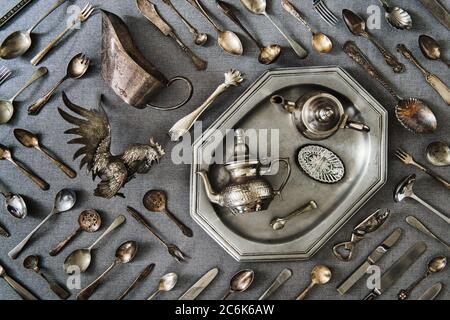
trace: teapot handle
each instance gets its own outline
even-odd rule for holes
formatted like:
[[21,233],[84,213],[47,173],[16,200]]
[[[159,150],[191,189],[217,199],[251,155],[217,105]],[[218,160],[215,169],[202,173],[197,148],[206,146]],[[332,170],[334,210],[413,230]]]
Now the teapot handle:
[[187,84],[188,92],[188,96],[181,102],[174,106],[169,107],[165,107],[157,106],[152,104],[148,104],[145,106],[155,109],[165,111],[169,111],[177,109],[181,107],[187,103],[191,98],[193,94],[193,86],[190,80],[184,77],[178,76],[173,78],[167,82],[167,87],[170,87],[174,82],[178,81],[182,81],[186,83]]
[[274,193],[277,195],[281,195],[281,193],[288,181],[290,177],[291,173],[291,167],[290,163],[289,158],[281,158],[277,159],[274,159],[271,163],[269,167],[263,171],[260,170],[260,174],[263,175],[263,174],[271,171],[272,167],[275,162],[284,162],[286,165],[287,173],[286,171],[286,176],[283,182],[278,189],[274,190]]

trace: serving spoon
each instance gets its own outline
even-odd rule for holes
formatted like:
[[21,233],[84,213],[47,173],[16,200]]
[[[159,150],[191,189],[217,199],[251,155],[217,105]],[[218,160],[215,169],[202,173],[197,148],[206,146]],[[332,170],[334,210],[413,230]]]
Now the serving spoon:
[[0,182],[0,193],[5,199],[5,208],[9,214],[15,218],[22,219],[24,219],[27,215],[27,207],[25,202],[23,198],[18,194],[14,194],[10,192],[3,188],[2,184]]
[[309,292],[312,288],[319,284],[322,285],[328,283],[331,279],[332,275],[331,270],[326,266],[322,265],[318,265],[313,268],[313,269],[311,273],[311,281],[307,288],[305,288],[303,292],[295,299],[298,300],[304,300]]
[[441,48],[439,44],[435,39],[430,36],[426,35],[420,35],[419,38],[419,46],[423,54],[427,59],[434,60],[439,60],[445,64],[449,67],[450,67],[450,62],[448,61],[443,57],[442,56],[441,52]]
[[230,286],[229,290],[224,296],[221,300],[227,300],[231,294],[246,291],[251,285],[254,279],[254,271],[249,269],[244,269],[235,274],[232,278],[230,282]]
[[150,295],[147,299],[148,300],[152,300],[158,295],[162,292],[168,292],[172,290],[175,286],[177,284],[178,278],[177,274],[175,273],[168,273],[161,278],[159,282],[158,289]]
[[437,142],[433,142],[427,146],[426,153],[427,158],[430,163],[436,166],[446,166],[450,165],[450,148],[447,143],[440,141],[435,141]]
[[407,30],[411,29],[413,25],[411,16],[407,11],[402,8],[396,6],[394,7],[389,6],[386,0],[379,0],[385,10],[385,17],[388,23],[395,28],[402,30]]

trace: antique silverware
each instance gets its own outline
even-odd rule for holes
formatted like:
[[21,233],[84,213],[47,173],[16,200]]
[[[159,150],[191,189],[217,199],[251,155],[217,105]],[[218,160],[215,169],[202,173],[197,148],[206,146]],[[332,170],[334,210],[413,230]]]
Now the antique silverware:
[[185,25],[190,33],[193,35],[194,39],[194,43],[197,45],[203,46],[207,42],[208,38],[208,36],[206,33],[200,32],[188,21],[186,20],[182,14],[178,11],[174,5],[173,6],[172,0],[162,0],[169,8],[173,10],[173,11],[180,19]]
[[450,218],[445,215],[429,204],[420,198],[414,193],[413,189],[416,179],[416,174],[411,174],[405,178],[399,183],[394,191],[394,199],[396,202],[400,202],[406,198],[410,198],[418,202],[442,219],[448,224],[450,224]]
[[69,79],[78,79],[82,77],[87,71],[90,65],[90,61],[85,54],[79,53],[71,59],[67,67],[67,71],[65,76],[47,93],[39,99],[28,108],[28,115],[37,115],[40,111],[47,103],[51,98],[56,91],[62,84],[64,82]]
[[382,55],[386,63],[393,68],[394,73],[401,73],[405,71],[405,66],[399,62],[397,58],[387,50],[368,32],[365,20],[361,17],[355,13],[347,9],[343,9],[342,14],[346,25],[351,33],[357,36],[361,36],[367,39],[372,42]]
[[185,262],[188,257],[175,245],[170,243],[167,243],[151,226],[147,223],[137,210],[129,206],[127,208],[128,213],[136,220],[144,226],[152,235],[156,237],[163,246],[167,249],[169,254],[175,258],[178,262]]
[[365,239],[366,235],[373,232],[377,230],[386,222],[390,215],[390,211],[387,209],[378,209],[361,222],[353,229],[351,239],[350,241],[337,244],[333,246],[333,253],[339,260],[344,261],[350,261],[353,255],[355,249],[355,245],[362,240]]
[[292,270],[288,269],[283,269],[273,282],[267,289],[258,299],[259,300],[268,300],[271,295],[276,291],[286,282],[291,278],[292,274]]
[[346,128],[368,133],[371,129],[365,124],[353,121],[349,119],[340,100],[333,95],[323,91],[312,91],[301,96],[296,102],[290,101],[279,95],[272,96],[270,100],[275,107],[281,108],[290,113],[294,124],[301,134],[312,140],[322,140],[328,138],[336,133],[340,129]]
[[0,236],[7,238],[10,237],[10,233],[1,225],[0,226]]
[[41,67],[34,72],[31,77],[25,85],[21,88],[19,90],[15,95],[8,100],[0,100],[0,125],[9,122],[12,117],[14,113],[14,106],[13,104],[16,98],[26,89],[34,82],[43,76],[47,74],[48,70],[44,67]]
[[404,98],[400,97],[381,75],[375,68],[365,55],[361,51],[353,41],[347,41],[344,46],[344,52],[351,58],[361,66],[375,79],[397,100],[397,104],[395,107],[395,113],[398,121],[407,129],[415,133],[431,133],[435,131],[437,127],[437,121],[435,116],[431,109],[421,100],[414,98]]
[[143,200],[144,207],[148,210],[154,212],[165,214],[171,221],[175,223],[177,227],[181,230],[184,235],[188,237],[192,237],[194,232],[182,222],[173,214],[167,209],[167,198],[165,192],[160,190],[150,190],[144,195]]
[[8,256],[13,259],[16,259],[28,243],[32,237],[48,220],[54,216],[68,211],[72,209],[75,204],[77,199],[75,191],[68,189],[62,189],[56,194],[53,207],[49,215],[37,226],[15,247],[8,253]]
[[6,272],[5,268],[1,265],[0,266],[0,278],[3,278],[24,300],[38,300],[29,290],[24,287],[19,283],[8,275]]
[[0,58],[5,59],[13,59],[23,55],[28,51],[31,46],[32,42],[31,34],[36,27],[47,17],[67,0],[57,0],[51,8],[31,27],[25,31],[17,31],[11,34],[4,40],[0,46]]
[[127,264],[133,260],[138,250],[138,244],[134,241],[127,241],[119,246],[116,251],[115,255],[115,259],[113,263],[95,280],[89,285],[85,288],[81,290],[78,294],[76,298],[78,300],[88,300],[103,281],[103,278],[111,271],[116,267],[122,264]]
[[254,279],[254,271],[249,269],[244,269],[235,274],[230,281],[230,286],[228,292],[223,296],[222,300],[227,300],[231,294],[236,293],[244,292],[245,291],[250,287]]
[[65,174],[70,178],[74,179],[77,175],[76,172],[69,167],[51,153],[45,147],[41,145],[37,136],[33,133],[23,129],[14,129],[13,133],[16,139],[24,146],[28,148],[33,148],[39,151],[45,155],[49,159]]
[[205,274],[197,281],[182,295],[180,297],[178,300],[195,300],[211,283],[216,277],[219,273],[219,269],[218,268],[214,268],[210,270]]
[[272,63],[276,61],[279,57],[281,53],[282,49],[278,44],[272,44],[265,46],[253,36],[234,13],[231,5],[223,1],[215,0],[218,6],[228,18],[232,21],[244,31],[247,35],[258,47],[260,51],[258,58],[259,63],[267,65]]
[[25,202],[23,198],[18,194],[14,194],[10,192],[3,187],[2,183],[0,183],[0,194],[4,197],[5,201],[4,206],[6,210],[9,214],[15,218],[22,219],[24,219],[27,215],[27,207]]
[[0,144],[0,161],[2,160],[6,160],[12,163],[15,167],[19,169],[19,171],[36,184],[40,189],[45,191],[49,189],[49,184],[31,171],[22,164],[14,159],[11,151],[7,147]]
[[332,274],[331,270],[326,266],[322,265],[318,265],[313,268],[313,269],[311,273],[311,281],[309,285],[304,290],[296,299],[297,300],[304,300],[311,289],[317,285],[322,285],[326,284],[331,280]]
[[421,71],[424,76],[426,80],[432,87],[442,98],[445,101],[447,105],[450,105],[450,89],[444,84],[440,78],[426,70],[414,56],[410,50],[403,44],[397,45],[397,50],[407,59],[412,63]]
[[162,292],[168,292],[172,290],[176,285],[178,280],[178,275],[175,273],[168,273],[161,278],[159,282],[158,289],[151,294],[147,299],[148,300],[152,300]]
[[447,143],[440,141],[430,143],[427,147],[426,152],[427,160],[432,164],[436,166],[446,166],[450,165],[450,148]]
[[307,57],[308,53],[300,44],[291,37],[284,32],[266,12],[266,6],[267,4],[266,0],[241,0],[241,2],[246,8],[246,9],[255,14],[260,15],[264,15],[275,27],[288,42],[291,47],[299,58],[303,59]]
[[439,60],[445,64],[449,67],[450,67],[450,62],[442,56],[441,50],[441,46],[439,44],[435,39],[430,36],[424,34],[419,36],[419,41],[418,39],[420,49],[425,57],[430,60]]
[[88,268],[91,262],[92,258],[91,252],[94,247],[105,237],[113,231],[124,223],[126,219],[123,215],[119,215],[103,233],[91,246],[85,249],[79,249],[74,251],[65,259],[64,266],[64,270],[67,274],[71,274],[74,270],[74,267],[78,268],[78,272],[85,272]]
[[31,60],[31,64],[36,65],[40,63],[45,57],[60,41],[68,32],[72,30],[75,25],[79,23],[84,23],[91,16],[95,9],[90,3],[87,3],[83,9],[82,9],[77,18],[73,20],[71,24],[66,27],[63,32],[62,32],[52,41],[43,49]]
[[49,253],[50,256],[56,256],[82,231],[90,233],[96,232],[101,226],[102,219],[100,215],[97,211],[92,209],[88,209],[81,212],[81,213],[78,219],[78,227],[68,236],[63,240],[58,243]]
[[182,136],[188,132],[195,122],[203,113],[214,101],[216,98],[225,92],[231,87],[236,87],[240,85],[244,79],[243,78],[240,71],[232,69],[230,71],[225,73],[225,79],[223,83],[219,85],[215,91],[206,99],[204,103],[195,110],[175,123],[169,131],[169,135],[172,141],[178,141]]
[[6,81],[12,74],[12,71],[7,68],[8,67],[2,66],[0,68],[0,85]]
[[313,5],[314,9],[321,17],[323,19],[331,26],[335,26],[339,21],[338,17],[335,16],[327,6],[324,1],[325,0],[313,0]]
[[301,147],[298,153],[298,163],[303,172],[313,179],[322,183],[333,184],[342,180],[345,175],[345,167],[342,161],[335,153],[328,149],[318,145],[308,145]]
[[[210,201],[228,209],[233,214],[244,214],[266,210],[276,195],[280,195],[290,177],[291,171],[290,163],[288,158],[283,158],[275,159],[268,165],[262,165],[259,159],[250,154],[248,146],[245,141],[245,132],[241,129],[235,130],[236,139],[233,156],[225,163],[224,168],[230,173],[230,178],[226,186],[219,192],[214,191],[209,179],[207,172],[202,170],[197,173],[202,179],[206,192],[207,196]],[[286,173],[285,178],[279,188],[275,190],[271,185],[263,176],[271,172],[274,164],[281,162],[286,163]]]
[[450,14],[444,6],[437,0],[419,0],[422,4],[428,11],[432,13],[435,18],[443,25],[449,29],[450,29]]
[[425,291],[417,300],[433,300],[438,296],[441,291],[443,287],[442,283],[439,282],[437,283]]
[[234,32],[222,29],[210,16],[202,5],[199,0],[185,0],[200,12],[211,24],[216,31],[218,36],[218,45],[226,52],[230,54],[239,56],[243,54],[243,48],[242,43],[238,36]]
[[150,137],[149,144],[130,144],[121,156],[113,156],[110,151],[111,139],[111,130],[108,118],[100,103],[97,109],[93,109],[89,110],[74,104],[70,101],[64,92],[62,95],[64,104],[73,112],[82,117],[77,118],[58,108],[60,115],[68,122],[75,125],[76,127],[65,131],[66,134],[74,134],[81,137],[70,140],[67,144],[79,144],[84,145],[74,155],[74,160],[80,156],[84,156],[80,163],[80,169],[87,164],[87,170],[93,174],[93,178],[100,177],[102,181],[98,185],[94,192],[94,195],[105,198],[110,199],[118,194],[119,190],[134,177],[136,173],[144,173],[148,172],[153,163],[158,161],[164,154],[163,148]]
[[288,221],[300,215],[310,211],[316,209],[318,206],[316,202],[312,200],[298,209],[294,211],[288,215],[282,218],[278,217],[271,220],[270,225],[272,229],[277,231],[283,229]]
[[447,260],[445,256],[437,256],[428,262],[427,269],[426,273],[415,281],[406,289],[402,289],[398,294],[398,299],[400,300],[404,300],[408,299],[413,290],[423,281],[427,278],[433,274],[438,273],[444,270],[447,264]]
[[156,264],[152,263],[151,263],[143,269],[136,279],[133,282],[116,300],[123,300],[127,295],[141,284],[150,274],[153,270]]
[[386,0],[379,0],[381,3],[385,11],[385,17],[387,21],[391,26],[396,28],[402,30],[406,29],[407,30],[411,29],[413,25],[411,16],[407,11],[402,8],[396,6],[391,8]]
[[20,0],[9,10],[2,16],[0,18],[0,28],[2,27],[11,19],[29,4],[34,0]]
[[420,220],[413,216],[409,216],[406,218],[406,222],[412,227],[431,238],[441,243],[446,249],[450,251],[450,245],[441,238],[437,236],[434,232],[431,231],[429,227],[425,226]]
[[49,287],[60,299],[65,300],[69,298],[71,294],[64,288],[56,282],[55,281],[50,279],[42,272],[40,267],[39,266],[39,257],[35,255],[30,255],[24,259],[23,264],[24,268],[33,271],[41,277],[47,282]]
[[450,182],[447,181],[442,177],[428,168],[421,164],[415,161],[415,159],[409,154],[403,150],[401,149],[397,149],[395,153],[396,157],[405,164],[414,166],[418,168],[433,178],[438,181],[448,189],[450,189]]
[[182,50],[191,60],[197,69],[198,70],[205,70],[207,67],[207,62],[199,57],[188,47],[184,43],[168,24],[167,22],[163,20],[156,10],[156,8],[154,4],[148,0],[136,0],[137,5],[142,15],[146,18],[156,27],[161,31],[163,35],[168,36],[174,40],[178,44]]
[[328,36],[321,32],[318,32],[314,30],[303,15],[287,0],[281,0],[281,4],[283,8],[300,22],[310,31],[312,35],[311,39],[311,43],[314,50],[319,53],[328,53],[332,51],[333,46],[332,42]]
[[337,290],[341,295],[346,293],[366,274],[369,267],[377,264],[377,263],[385,254],[389,252],[394,245],[398,242],[402,234],[403,230],[400,228],[396,228],[381,244],[377,246],[360,266],[353,271],[342,283],[338,285]]

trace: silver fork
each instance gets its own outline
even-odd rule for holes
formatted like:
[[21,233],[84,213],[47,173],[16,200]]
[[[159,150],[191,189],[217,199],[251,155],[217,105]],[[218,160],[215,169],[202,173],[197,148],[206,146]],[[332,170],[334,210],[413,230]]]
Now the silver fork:
[[339,21],[339,20],[331,11],[327,6],[323,0],[313,0],[313,4],[315,11],[319,13],[319,14],[326,22],[332,26],[335,26]]
[[418,168],[422,171],[429,175],[442,184],[448,189],[450,189],[450,183],[445,179],[439,175],[428,168],[419,163],[415,161],[413,157],[402,149],[397,149],[395,153],[396,157],[405,164],[408,165],[412,165]]
[[12,72],[6,67],[2,66],[1,68],[0,66],[0,85],[4,82],[11,76]]
[[86,21],[91,15],[95,11],[95,7],[91,4],[87,3],[78,16],[72,23],[51,42],[42,50],[31,60],[31,64],[35,65],[39,64],[42,60],[51,50],[66,34],[68,32],[78,23],[82,23]]

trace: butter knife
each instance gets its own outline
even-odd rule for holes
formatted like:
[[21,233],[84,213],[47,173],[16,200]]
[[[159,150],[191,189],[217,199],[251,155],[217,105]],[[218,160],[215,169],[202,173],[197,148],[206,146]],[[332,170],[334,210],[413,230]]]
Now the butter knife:
[[216,277],[218,275],[219,269],[217,268],[213,268],[204,275],[193,285],[177,300],[195,300],[209,285]]
[[271,285],[258,299],[259,300],[265,300],[267,299],[277,290],[292,276],[292,271],[289,269],[284,269],[277,277]]
[[375,265],[399,240],[402,234],[402,228],[397,228],[374,250],[358,268],[337,287],[337,291],[342,295],[349,291],[357,281],[358,281],[366,274],[367,270],[370,266]]
[[34,0],[21,0],[13,7],[8,11],[1,17],[0,18],[0,28],[4,25],[12,18],[30,3]]
[[441,291],[443,287],[442,283],[438,283],[440,282],[437,283],[425,291],[418,299],[419,300],[433,300],[438,296]]
[[205,70],[207,67],[207,62],[202,59],[195,54],[190,48],[186,46],[183,42],[172,29],[161,17],[156,10],[156,6],[148,0],[136,0],[137,6],[142,15],[146,18],[162,32],[166,36],[170,37],[180,46],[183,51],[192,61],[197,69],[198,70]]
[[447,105],[450,105],[450,89],[435,75],[431,73],[423,67],[408,48],[403,44],[397,45],[397,49],[401,54],[418,68],[422,73],[425,77],[426,80],[441,97],[445,101]]
[[450,29],[450,15],[449,13],[443,5],[437,0],[420,0],[420,1],[425,8],[432,13],[435,18],[443,25],[447,27],[447,29]]

